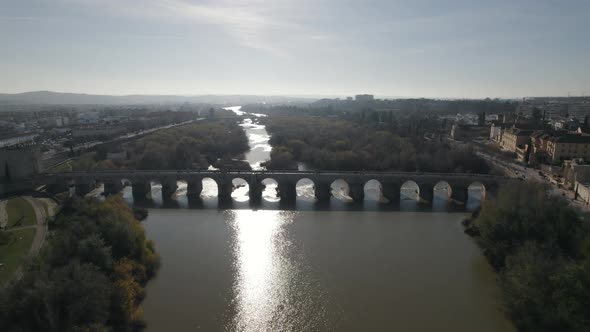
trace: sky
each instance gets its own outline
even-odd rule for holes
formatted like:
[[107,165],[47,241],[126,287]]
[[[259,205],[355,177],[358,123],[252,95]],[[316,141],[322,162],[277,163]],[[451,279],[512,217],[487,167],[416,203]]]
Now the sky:
[[460,98],[590,95],[590,0],[449,0],[272,0],[0,0],[0,92],[9,93],[39,90],[104,94],[177,94],[181,95],[238,94],[308,96],[345,96],[369,92],[378,96]]

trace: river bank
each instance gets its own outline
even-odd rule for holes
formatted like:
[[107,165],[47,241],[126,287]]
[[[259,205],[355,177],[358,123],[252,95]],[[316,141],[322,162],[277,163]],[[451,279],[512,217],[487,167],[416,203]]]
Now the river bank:
[[590,297],[590,225],[585,215],[570,207],[567,201],[549,192],[546,185],[533,182],[519,182],[512,186],[501,188],[496,201],[491,204],[485,204],[479,212],[466,219],[463,223],[466,233],[472,236],[486,258],[497,274],[498,285],[501,291],[500,300],[507,316],[521,332],[558,331],[571,332],[586,331],[590,325],[590,310],[587,305]]
[[118,196],[113,196],[101,201],[90,199],[73,199],[65,202],[60,212],[52,222],[52,235],[38,257],[23,268],[23,276],[0,289],[0,325],[7,330],[41,331],[46,330],[66,331],[82,329],[101,330],[134,331],[143,327],[141,304],[144,297],[144,286],[154,275],[159,266],[159,258],[151,241],[146,240],[144,228],[134,216],[132,209]]

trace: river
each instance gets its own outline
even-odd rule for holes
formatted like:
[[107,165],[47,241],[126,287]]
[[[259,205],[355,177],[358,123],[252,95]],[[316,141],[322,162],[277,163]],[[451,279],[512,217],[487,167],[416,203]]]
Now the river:
[[[154,205],[145,224],[148,237],[154,240],[162,258],[162,266],[157,276],[147,285],[147,296],[143,304],[147,331],[498,331],[515,331],[503,316],[497,304],[498,291],[495,285],[495,275],[471,239],[463,233],[460,223],[467,213],[378,211],[370,206],[379,206],[380,194],[368,187],[366,211],[348,211],[347,195],[338,184],[333,187],[335,197],[331,202],[331,210],[313,210],[313,188],[305,182],[298,187],[297,211],[280,210],[274,184],[269,182],[263,195],[265,207],[255,211],[247,208],[247,187],[240,187],[233,193],[236,209],[193,209],[182,193],[186,188],[181,185],[175,209],[162,209],[157,184],[153,189]],[[241,122],[250,142],[251,150],[245,158],[254,168],[260,168],[260,162],[269,158],[270,148],[265,128],[253,116]],[[204,182],[203,203],[206,207],[215,207],[216,185]],[[125,199],[132,199],[128,188],[124,193]]]

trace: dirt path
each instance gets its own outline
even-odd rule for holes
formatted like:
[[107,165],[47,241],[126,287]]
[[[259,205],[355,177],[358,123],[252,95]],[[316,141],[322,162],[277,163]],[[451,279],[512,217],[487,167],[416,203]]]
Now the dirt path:
[[5,229],[7,225],[8,219],[7,210],[7,200],[2,200],[4,201],[0,201],[0,229]]
[[29,196],[22,196],[33,208],[35,213],[37,224],[33,227],[36,227],[35,237],[31,246],[28,256],[31,257],[35,256],[39,251],[45,240],[48,228],[47,222],[47,218],[45,210],[41,202]]

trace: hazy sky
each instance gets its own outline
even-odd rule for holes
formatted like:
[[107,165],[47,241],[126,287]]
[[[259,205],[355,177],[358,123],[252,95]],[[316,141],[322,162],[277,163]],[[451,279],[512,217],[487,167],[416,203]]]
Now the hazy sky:
[[470,97],[512,97],[550,95],[590,95],[590,0],[467,0],[463,1],[419,0],[404,1],[394,0],[272,0],[0,0],[0,92],[43,90],[108,94],[180,94],[349,95],[357,93],[371,93],[382,96]]

